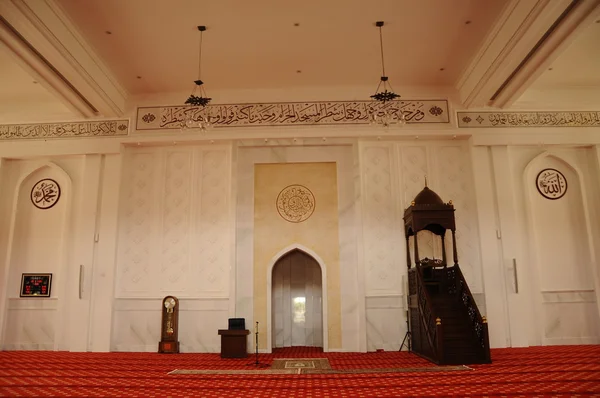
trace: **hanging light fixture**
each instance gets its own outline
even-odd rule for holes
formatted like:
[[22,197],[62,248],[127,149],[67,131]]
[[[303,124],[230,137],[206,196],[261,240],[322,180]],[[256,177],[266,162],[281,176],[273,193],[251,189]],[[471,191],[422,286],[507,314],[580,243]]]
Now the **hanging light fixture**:
[[386,104],[387,102],[392,101],[401,96],[396,94],[390,84],[385,72],[384,54],[382,33],[383,21],[376,21],[375,26],[379,28],[382,75],[374,95],[369,96],[376,102],[371,106],[370,117],[370,122],[373,124],[379,124],[385,127],[396,124],[403,125],[406,123],[406,119],[402,109],[395,109]]
[[185,129],[189,129],[200,128],[203,132],[213,127],[211,122],[211,118],[207,106],[210,102],[211,98],[207,96],[201,76],[202,56],[202,44],[203,32],[207,30],[206,26],[197,26],[200,33],[198,57],[198,78],[194,82],[193,90],[189,97],[184,103],[188,106],[185,112],[185,119],[182,128]]

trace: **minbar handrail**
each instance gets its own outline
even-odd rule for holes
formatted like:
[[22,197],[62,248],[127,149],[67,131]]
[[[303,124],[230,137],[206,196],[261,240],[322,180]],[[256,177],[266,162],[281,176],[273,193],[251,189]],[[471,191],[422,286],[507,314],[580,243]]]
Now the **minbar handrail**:
[[[486,318],[481,315],[475,301],[462,272],[458,264],[454,264],[454,266],[447,269],[448,271],[448,287],[449,293],[456,295],[460,302],[464,305],[471,320],[473,328],[476,334],[481,347],[485,356],[485,361],[491,361],[489,341],[488,326]],[[450,281],[454,275],[454,282]]]

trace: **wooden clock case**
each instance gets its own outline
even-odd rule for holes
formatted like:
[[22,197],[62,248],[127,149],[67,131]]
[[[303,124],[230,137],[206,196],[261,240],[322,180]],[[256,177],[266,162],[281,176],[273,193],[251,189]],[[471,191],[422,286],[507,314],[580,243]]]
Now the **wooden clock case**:
[[161,339],[158,346],[158,353],[179,353],[178,330],[178,322],[179,302],[177,298],[173,296],[166,296],[162,301]]

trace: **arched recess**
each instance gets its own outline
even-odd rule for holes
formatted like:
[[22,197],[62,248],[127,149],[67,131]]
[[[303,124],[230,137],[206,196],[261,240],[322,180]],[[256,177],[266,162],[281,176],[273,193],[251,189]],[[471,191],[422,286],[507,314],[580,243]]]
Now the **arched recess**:
[[[590,224],[590,210],[582,172],[577,166],[559,154],[548,151],[537,156],[524,168],[523,179],[525,186],[528,231],[532,240],[529,251],[530,259],[534,265],[530,277],[531,296],[535,300],[537,319],[534,323],[543,345],[596,343],[600,335],[600,321],[598,303],[598,278],[597,271],[594,267],[596,256],[593,243],[592,228]],[[567,182],[567,188],[564,196],[554,200],[545,198],[536,186],[538,174],[544,169],[556,169],[563,174]]]
[[[32,164],[23,171],[16,182],[11,207],[11,215],[4,268],[4,284],[1,297],[3,309],[1,342],[4,349],[51,350],[67,349],[68,339],[61,337],[68,335],[63,331],[68,329],[68,320],[66,307],[65,292],[67,284],[66,265],[68,261],[67,249],[68,231],[71,208],[72,181],[68,174],[58,165],[49,161],[41,161]],[[26,272],[35,273],[52,273],[51,294],[49,298],[19,298],[21,274]],[[31,201],[30,196],[33,185],[40,180],[47,178],[54,179],[61,187],[60,197],[54,206],[45,210],[35,208]]]
[[322,283],[321,270],[315,259],[300,250],[293,250],[280,258],[273,267],[272,280],[272,344],[273,348],[303,346],[318,347],[322,348],[323,344],[322,309]]
[[322,307],[323,351],[328,353],[328,322],[327,277],[326,266],[323,260],[312,250],[300,244],[293,244],[278,252],[275,256],[272,257],[267,268],[267,345],[266,349],[268,353],[272,352],[272,337],[273,333],[272,316],[272,296],[273,270],[279,259],[292,251],[297,250],[303,252],[313,258],[319,266],[321,270],[322,298]]

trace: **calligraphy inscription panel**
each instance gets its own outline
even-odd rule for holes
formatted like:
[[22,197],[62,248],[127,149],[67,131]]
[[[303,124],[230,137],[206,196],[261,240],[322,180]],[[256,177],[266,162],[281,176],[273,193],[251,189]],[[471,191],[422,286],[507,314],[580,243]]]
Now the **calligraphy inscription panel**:
[[566,178],[559,170],[548,168],[541,171],[538,174],[536,178],[536,186],[539,193],[544,197],[551,200],[561,199],[566,193],[568,187]]
[[15,124],[0,125],[0,140],[21,139],[36,139],[59,138],[98,137],[127,136],[129,129],[129,120],[125,119],[121,120],[111,120],[95,121],[75,122],[53,123]]
[[510,127],[596,127],[600,126],[600,112],[457,112],[458,126],[461,128],[470,128],[495,127],[499,128]]
[[42,179],[33,186],[30,194],[30,198],[34,206],[38,208],[43,210],[52,208],[57,203],[60,198],[61,190],[59,184],[55,180],[51,179]]
[[150,107],[142,107],[137,109],[136,130],[180,129],[187,117],[199,122],[202,112],[208,112],[212,123],[216,127],[275,126],[330,125],[354,125],[369,124],[369,113],[386,110],[390,111],[396,120],[400,111],[405,114],[407,123],[449,123],[448,104],[446,100],[408,100],[404,101],[390,101],[385,104],[375,103],[371,101],[308,102],[270,103],[242,104],[210,105],[205,108],[180,106]]
[[305,221],[313,214],[315,207],[315,198],[312,192],[307,187],[300,185],[290,185],[283,189],[279,194],[276,200],[276,205],[279,215],[286,221],[294,223],[299,223]]

